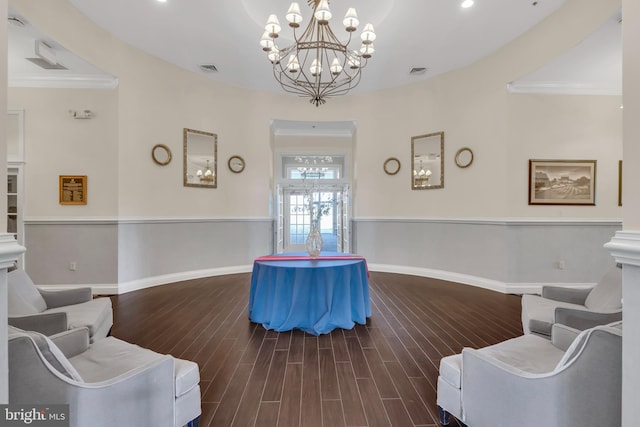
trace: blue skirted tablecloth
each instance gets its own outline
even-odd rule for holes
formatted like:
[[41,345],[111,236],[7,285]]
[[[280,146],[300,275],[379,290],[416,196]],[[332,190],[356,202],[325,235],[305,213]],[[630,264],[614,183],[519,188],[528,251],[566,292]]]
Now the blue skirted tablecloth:
[[281,332],[297,328],[314,335],[329,333],[336,328],[352,329],[355,323],[364,324],[371,313],[370,307],[367,266],[365,258],[335,253],[322,253],[320,257],[311,259],[302,253],[292,253],[258,258],[254,262],[251,283],[249,306],[249,316],[251,321],[262,324],[265,328]]

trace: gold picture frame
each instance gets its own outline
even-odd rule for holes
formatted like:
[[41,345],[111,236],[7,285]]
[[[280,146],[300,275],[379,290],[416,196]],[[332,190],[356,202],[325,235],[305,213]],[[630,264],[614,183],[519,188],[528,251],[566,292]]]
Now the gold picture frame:
[[618,206],[622,206],[622,173],[623,161],[619,159],[618,166]]
[[59,203],[62,205],[87,205],[87,175],[61,175],[59,178]]
[[529,160],[529,179],[528,183],[529,197],[529,205],[580,205],[595,206],[596,160]]

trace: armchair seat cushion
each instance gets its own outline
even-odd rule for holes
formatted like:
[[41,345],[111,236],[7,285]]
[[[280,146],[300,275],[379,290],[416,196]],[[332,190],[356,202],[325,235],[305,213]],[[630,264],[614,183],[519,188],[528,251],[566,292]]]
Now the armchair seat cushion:
[[[54,308],[46,310],[47,313],[63,312],[67,314],[68,329],[73,329],[81,327],[87,327],[91,337],[102,337],[107,335],[108,331],[112,325],[112,306],[110,298],[97,298],[83,303],[72,305]],[[107,331],[102,331],[106,325]]]
[[194,362],[182,359],[175,359],[174,370],[175,368],[175,396],[178,397],[185,395],[197,386],[198,386],[200,378],[198,365]]
[[139,366],[143,366],[156,360],[169,357],[121,340],[113,337],[107,337],[93,343],[87,350],[79,355],[70,358],[69,360],[86,382],[91,383],[103,381],[129,372],[135,369]]
[[462,356],[461,354],[456,354],[454,355],[448,356],[441,359],[440,363],[439,372],[440,377],[450,385],[454,388],[459,390],[461,387],[461,378]]

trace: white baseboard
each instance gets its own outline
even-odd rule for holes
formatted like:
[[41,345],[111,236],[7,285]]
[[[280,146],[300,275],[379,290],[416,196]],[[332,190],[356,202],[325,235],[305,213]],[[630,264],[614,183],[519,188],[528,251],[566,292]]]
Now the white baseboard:
[[374,271],[413,275],[449,281],[456,283],[464,284],[507,294],[523,294],[527,293],[540,294],[543,286],[559,286],[575,288],[586,288],[593,287],[596,283],[507,283],[481,277],[440,270],[405,266],[378,264],[368,264],[369,270]]
[[[367,264],[370,271],[384,272],[420,276],[473,286],[498,292],[508,294],[540,293],[543,286],[559,286],[575,288],[588,288],[594,286],[594,283],[507,283],[481,277],[434,269],[382,264]],[[143,289],[182,281],[224,275],[243,273],[250,273],[253,265],[240,265],[175,273],[150,277],[116,284],[66,285],[61,284],[51,285],[37,285],[45,290],[61,290],[82,287],[91,287],[94,295],[111,295],[122,294]]]

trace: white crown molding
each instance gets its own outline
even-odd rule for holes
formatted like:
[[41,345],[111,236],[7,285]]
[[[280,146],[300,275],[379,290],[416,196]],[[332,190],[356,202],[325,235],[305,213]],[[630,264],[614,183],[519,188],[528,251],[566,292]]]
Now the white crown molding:
[[22,75],[13,77],[9,76],[8,81],[8,86],[17,88],[21,87],[32,88],[56,88],[79,89],[113,89],[118,87],[119,81],[116,77],[104,75],[89,76],[85,75],[74,75],[46,76],[36,74],[32,75]]

